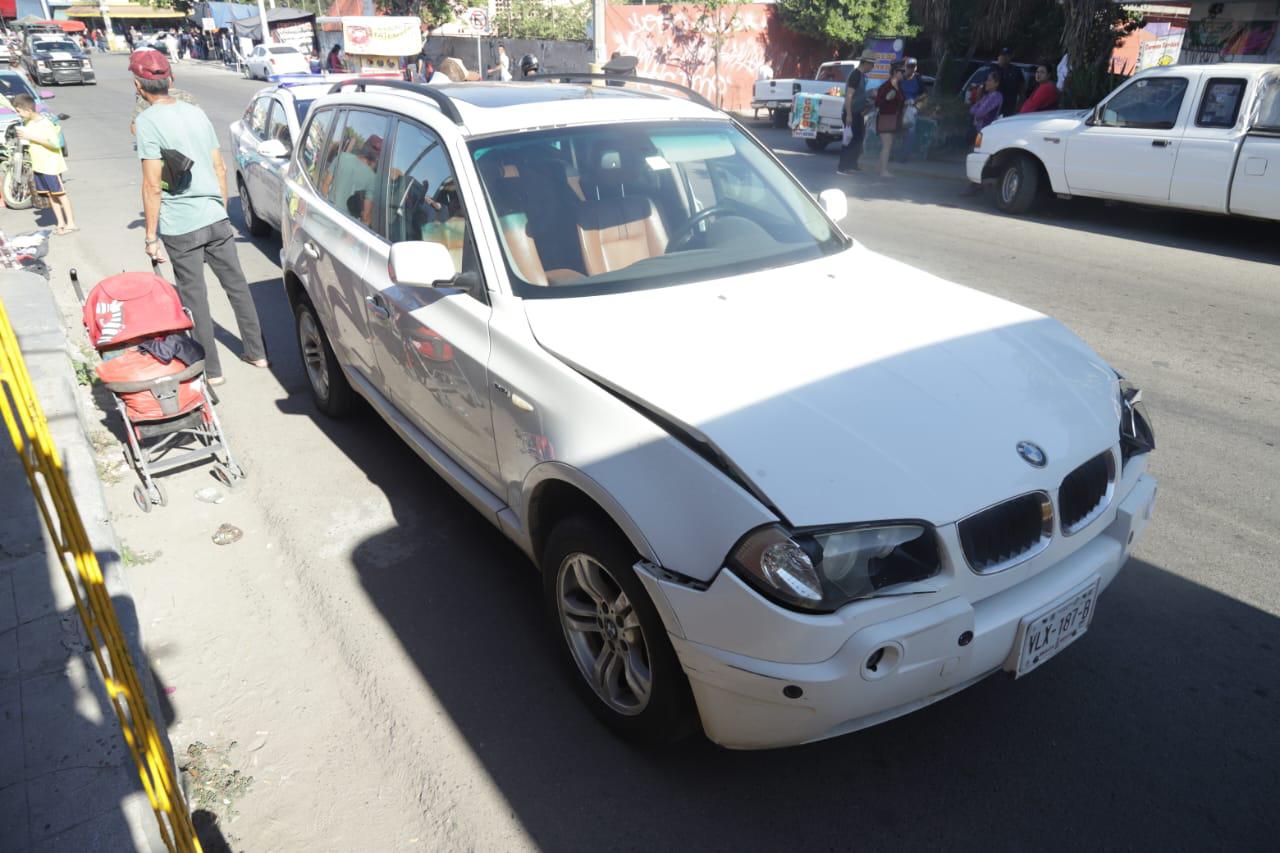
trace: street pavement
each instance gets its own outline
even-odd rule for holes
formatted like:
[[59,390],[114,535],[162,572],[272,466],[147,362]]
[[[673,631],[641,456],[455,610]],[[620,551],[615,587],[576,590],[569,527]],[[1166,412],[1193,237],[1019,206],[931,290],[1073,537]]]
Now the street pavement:
[[[952,281],[1025,304],[1059,318],[1145,391],[1160,445],[1151,466],[1161,481],[1156,516],[1132,561],[1102,598],[1090,633],[1046,667],[1018,683],[999,676],[910,716],[838,740],[767,753],[733,753],[698,740],[669,751],[634,750],[606,734],[568,689],[541,613],[538,580],[526,561],[367,410],[342,423],[323,419],[310,403],[278,271],[279,238],[243,239],[239,251],[263,321],[273,367],[261,372],[230,358],[219,412],[250,480],[219,504],[198,503],[192,493],[213,483],[204,468],[169,477],[170,505],[145,516],[133,506],[129,471],[105,487],[125,549],[137,555],[130,576],[177,751],[218,747],[252,782],[228,804],[215,804],[224,834],[243,849],[782,849],[1271,848],[1280,829],[1274,798],[1280,786],[1280,586],[1276,580],[1280,515],[1280,248],[1275,225],[1083,201],[1053,203],[1026,219],[1000,216],[943,169],[931,175],[837,177],[834,153],[812,154],[778,130],[752,126],[811,190],[842,187],[851,200],[846,230],[871,248]],[[136,168],[127,127],[131,88],[120,57],[98,60],[100,85],[57,91],[73,158],[69,187],[84,231],[54,244],[54,292],[73,318],[65,268],[79,265],[87,282],[122,268],[144,269]],[[222,136],[258,86],[215,68],[182,65],[177,83],[197,96]],[[223,342],[239,353],[229,305],[212,289]],[[219,548],[208,537],[222,521],[244,529],[242,541]],[[0,212],[5,231],[21,230],[31,212]]]

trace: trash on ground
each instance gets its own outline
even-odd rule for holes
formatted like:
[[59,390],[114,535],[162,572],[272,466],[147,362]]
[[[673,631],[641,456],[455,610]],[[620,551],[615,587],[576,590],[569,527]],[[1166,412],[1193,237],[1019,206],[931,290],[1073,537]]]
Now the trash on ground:
[[197,490],[194,495],[197,500],[207,503],[216,504],[222,503],[225,499],[225,495],[216,488],[211,486]]
[[212,541],[218,545],[225,545],[233,543],[242,538],[243,533],[239,528],[233,525],[224,523],[218,527],[212,537]]

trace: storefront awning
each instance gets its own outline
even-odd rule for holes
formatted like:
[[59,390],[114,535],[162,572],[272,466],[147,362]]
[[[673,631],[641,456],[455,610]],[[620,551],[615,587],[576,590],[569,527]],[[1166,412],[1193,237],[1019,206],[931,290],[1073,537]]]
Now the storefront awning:
[[[155,19],[159,18],[170,19],[176,18],[181,19],[187,17],[182,13],[171,9],[132,4],[112,4],[107,6],[107,13],[114,19]],[[66,13],[69,18],[102,18],[102,12],[97,5],[79,5],[70,7]]]

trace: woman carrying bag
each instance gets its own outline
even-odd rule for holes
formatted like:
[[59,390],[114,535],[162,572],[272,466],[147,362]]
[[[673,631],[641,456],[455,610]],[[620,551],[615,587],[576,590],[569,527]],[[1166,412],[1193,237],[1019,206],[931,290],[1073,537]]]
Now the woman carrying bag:
[[888,170],[888,165],[895,134],[901,130],[906,100],[901,87],[903,72],[903,63],[895,63],[891,66],[889,79],[877,89],[875,100],[877,110],[876,123],[876,132],[881,141],[880,162],[880,177],[893,177]]

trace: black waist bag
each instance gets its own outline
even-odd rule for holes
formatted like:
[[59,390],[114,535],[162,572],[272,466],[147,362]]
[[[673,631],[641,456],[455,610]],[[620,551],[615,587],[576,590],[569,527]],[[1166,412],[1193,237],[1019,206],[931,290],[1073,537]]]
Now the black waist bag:
[[160,152],[162,163],[161,187],[163,191],[173,194],[177,194],[186,190],[191,182],[191,171],[194,161],[177,150],[163,147]]

